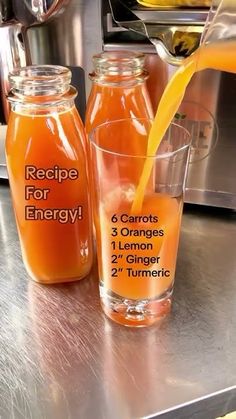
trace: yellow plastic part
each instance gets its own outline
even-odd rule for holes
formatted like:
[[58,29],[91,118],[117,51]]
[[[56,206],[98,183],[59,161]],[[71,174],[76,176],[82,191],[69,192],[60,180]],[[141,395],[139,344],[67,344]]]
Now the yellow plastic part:
[[212,2],[211,0],[137,0],[139,4],[140,4],[147,7],[159,7],[157,6],[166,7],[179,7],[183,6],[192,7],[210,7]]
[[226,416],[218,418],[215,419],[236,419],[236,411],[235,411],[231,413],[226,415]]

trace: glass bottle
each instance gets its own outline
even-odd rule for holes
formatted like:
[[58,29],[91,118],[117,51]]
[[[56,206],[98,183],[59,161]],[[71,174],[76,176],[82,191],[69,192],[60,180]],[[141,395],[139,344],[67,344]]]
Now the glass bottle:
[[[146,85],[146,81],[148,74],[144,67],[145,56],[141,53],[137,53],[130,51],[113,51],[109,52],[103,52],[93,57],[94,72],[90,74],[90,78],[93,82],[91,92],[88,100],[86,114],[85,126],[88,136],[93,129],[102,123],[117,120],[133,118],[153,118],[153,112],[150,99]],[[132,134],[129,144],[126,144],[127,154],[132,155],[146,155],[146,142],[140,143]],[[141,173],[142,167],[141,163],[133,167],[132,160],[130,163],[134,179]],[[103,145],[109,149],[110,143],[114,144],[114,138],[107,137],[106,141]],[[109,157],[106,161],[106,170],[110,172],[111,164]]]
[[93,83],[87,106],[85,127],[88,134],[94,128],[104,122],[120,119],[135,118],[153,118],[153,112],[149,96],[145,82],[148,76],[147,72],[144,68],[144,62],[145,58],[144,54],[130,51],[114,51],[110,52],[103,52],[93,57],[94,72],[89,75]]
[[76,88],[70,86],[71,72],[65,67],[43,65],[45,66],[32,66],[14,70],[10,75],[9,80],[12,89],[9,98],[11,105],[11,112],[8,126],[6,142],[6,158],[12,197],[24,264],[30,277],[39,282],[48,284],[78,280],[86,276],[89,272],[92,262],[91,208],[88,187],[88,176],[85,155],[85,135],[83,126],[74,104],[74,100],[77,94]]

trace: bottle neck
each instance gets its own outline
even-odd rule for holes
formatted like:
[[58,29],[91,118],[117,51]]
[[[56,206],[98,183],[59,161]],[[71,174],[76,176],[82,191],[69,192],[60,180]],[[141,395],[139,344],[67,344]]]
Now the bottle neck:
[[60,95],[37,97],[30,97],[26,98],[20,97],[11,93],[9,94],[8,99],[11,105],[11,110],[14,112],[33,116],[65,112],[69,110],[74,107],[74,100],[77,94],[76,88],[71,87],[69,91],[65,95]]
[[94,71],[89,75],[91,80],[96,84],[105,85],[116,87],[132,87],[136,85],[141,84],[145,81],[148,76],[147,72],[144,68],[144,60],[145,58],[143,54],[139,54],[129,51],[114,51],[112,52],[104,52],[93,57]]
[[134,77],[135,76],[115,75],[99,75],[95,72],[89,74],[89,77],[91,81],[96,84],[104,86],[115,87],[127,88],[131,88],[144,83],[148,77],[148,73],[144,69],[139,75]]
[[71,77],[71,73],[68,68],[57,66],[49,66],[32,66],[16,69],[11,73],[9,78],[11,89],[8,97],[12,110],[16,112],[20,112],[25,114],[42,115],[46,113],[59,112],[63,112],[71,108],[74,104],[74,100],[77,94],[76,89],[70,85]]

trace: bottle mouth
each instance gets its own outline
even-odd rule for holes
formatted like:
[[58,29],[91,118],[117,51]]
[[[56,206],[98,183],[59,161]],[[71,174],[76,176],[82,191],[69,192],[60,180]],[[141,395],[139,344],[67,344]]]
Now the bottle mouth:
[[9,81],[12,93],[17,96],[27,97],[44,96],[60,95],[65,93],[70,90],[71,72],[68,68],[60,66],[42,65],[37,65],[35,66],[30,66],[19,68],[14,69],[9,75]]
[[117,76],[117,75],[124,76],[135,76],[141,74],[143,71],[144,62],[145,58],[144,54],[140,53],[136,53],[132,51],[113,51],[109,52],[103,52],[99,54],[93,56],[93,60],[94,68],[96,75],[100,75]]
[[94,71],[89,74],[89,78],[94,82],[100,84],[107,85],[115,87],[120,87],[124,86],[127,87],[135,85],[141,83],[148,78],[148,74],[144,67],[145,55],[142,53],[136,53],[132,51],[107,51],[93,56]]

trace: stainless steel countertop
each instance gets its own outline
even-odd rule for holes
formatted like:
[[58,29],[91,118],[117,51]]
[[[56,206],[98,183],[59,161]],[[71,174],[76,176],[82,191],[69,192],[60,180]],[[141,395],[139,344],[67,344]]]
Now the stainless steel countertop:
[[0,185],[0,418],[29,419],[78,419],[129,419],[153,416],[163,418],[210,419],[236,408],[236,303],[236,214],[226,210],[204,210],[200,208],[187,209],[184,213],[176,277],[173,309],[171,315],[158,325],[145,329],[129,329],[113,323],[104,317],[99,304],[97,276],[95,268],[87,280],[64,286],[41,286],[28,280],[22,262],[9,193],[7,185]]
[[0,179],[6,179],[8,178],[6,166],[5,151],[5,141],[7,126],[5,125],[0,125]]

